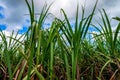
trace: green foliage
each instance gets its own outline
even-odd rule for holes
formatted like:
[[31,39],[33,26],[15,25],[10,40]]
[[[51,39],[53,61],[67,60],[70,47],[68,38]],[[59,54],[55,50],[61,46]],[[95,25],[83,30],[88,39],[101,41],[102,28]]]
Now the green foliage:
[[[111,23],[109,18],[107,14],[104,9],[100,11],[102,24],[98,22],[99,26],[92,25],[99,33],[89,33],[88,31],[90,26],[91,26],[95,11],[97,4],[97,0],[96,2],[93,9],[90,14],[86,17],[85,16],[85,10],[83,6],[82,9],[82,15],[80,19],[79,16],[79,5],[77,5],[76,15],[75,20],[75,24],[72,28],[69,18],[68,19],[67,15],[63,9],[61,9],[61,11],[64,17],[64,20],[57,18],[56,18],[52,21],[52,25],[50,25],[50,28],[45,30],[42,28],[44,23],[46,19],[49,14],[48,12],[52,4],[51,3],[48,7],[46,3],[40,12],[39,19],[37,20],[35,19],[34,6],[34,2],[35,1],[31,0],[32,4],[30,5],[28,1],[29,0],[25,0],[26,4],[27,4],[30,15],[31,24],[28,30],[25,34],[19,35],[13,31],[10,36],[6,36],[4,32],[0,30],[0,40],[1,38],[0,45],[0,80],[33,80],[114,80],[119,79],[120,73],[120,54],[119,56],[120,50],[120,38],[119,34],[120,28],[120,23],[118,23],[118,25],[114,31],[112,29]],[[92,40],[88,39],[86,35],[93,35]],[[112,18],[119,21],[118,17],[114,18]]]

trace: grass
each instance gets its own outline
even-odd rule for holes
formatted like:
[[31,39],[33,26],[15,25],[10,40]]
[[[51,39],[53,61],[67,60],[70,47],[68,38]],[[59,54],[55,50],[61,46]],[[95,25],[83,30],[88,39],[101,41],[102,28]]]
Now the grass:
[[[34,8],[34,2],[35,1],[31,0],[32,4],[30,5],[27,0],[25,0],[29,10],[31,22],[31,24],[27,32],[18,37],[18,33],[16,33],[12,32],[10,36],[6,36],[4,32],[0,30],[0,39],[1,37],[0,46],[0,80],[33,80],[87,80],[119,80],[120,72],[120,54],[119,56],[120,50],[120,38],[119,34],[120,28],[120,24],[119,22],[117,27],[115,31],[112,30],[112,28],[110,20],[107,14],[104,9],[100,11],[102,24],[98,22],[99,26],[95,26],[92,22],[96,8],[97,4],[97,0],[96,2],[93,9],[90,14],[86,17],[85,16],[85,10],[83,6],[82,9],[82,15],[80,19],[79,18],[79,5],[77,6],[75,22],[74,27],[71,26],[70,21],[67,15],[63,9],[61,9],[61,11],[64,17],[64,19],[55,18],[52,22],[49,29],[44,30],[43,25],[45,20],[49,14],[48,12],[52,4],[48,6],[45,4],[41,12],[38,20],[35,20],[34,15],[35,17]],[[99,34],[95,33],[89,33],[89,28],[91,25],[96,29]],[[87,35],[91,35],[94,36],[90,39],[88,39]],[[119,21],[119,17],[112,18]]]

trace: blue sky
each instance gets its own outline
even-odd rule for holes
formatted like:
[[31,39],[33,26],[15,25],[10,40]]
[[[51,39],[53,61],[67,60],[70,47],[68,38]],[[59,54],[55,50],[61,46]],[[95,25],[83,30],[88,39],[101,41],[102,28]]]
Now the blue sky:
[[0,19],[4,19],[5,17],[4,12],[3,14],[4,9],[1,5],[0,7]]
[[5,30],[7,27],[5,24],[0,24],[0,30]]
[[[30,23],[29,16],[28,16],[24,14],[28,14],[28,10],[26,4],[24,0],[0,0],[0,29],[5,30],[3,31],[11,32],[12,30],[17,31],[19,31],[19,34],[21,34],[27,31],[28,26],[29,28]],[[63,16],[60,13],[60,9],[63,8],[67,14],[70,19],[74,22],[75,13],[77,2],[77,0],[34,0],[35,2],[35,11],[36,13],[40,13],[41,9],[45,2],[49,3],[48,4],[54,1],[55,1],[50,10],[48,11],[57,17],[61,18]],[[119,10],[120,5],[118,4],[120,4],[120,0],[99,0],[99,1],[96,12],[96,17],[95,17],[99,22],[98,17],[99,14],[98,9],[102,9],[102,8],[106,9],[106,10],[109,15],[109,17],[113,17],[116,16],[120,17],[120,8]],[[90,12],[96,0],[78,0],[78,2],[80,5],[84,5],[85,3],[86,12],[85,10],[86,14],[85,13],[86,17]],[[49,17],[46,22],[45,21],[44,27],[47,28],[50,26],[51,22],[51,20],[55,17]],[[115,24],[114,22],[113,25]],[[31,0],[27,0],[29,1]],[[81,8],[80,9],[81,11]]]

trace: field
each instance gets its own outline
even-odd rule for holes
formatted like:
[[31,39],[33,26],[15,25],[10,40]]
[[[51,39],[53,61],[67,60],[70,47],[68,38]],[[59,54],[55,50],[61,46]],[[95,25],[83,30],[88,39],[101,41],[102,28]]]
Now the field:
[[[118,24],[115,30],[113,32],[111,22],[108,16],[106,11],[104,9],[99,12],[101,15],[101,22],[103,23],[98,23],[99,27],[92,23],[97,4],[97,1],[93,9],[90,14],[86,18],[84,12],[85,10],[83,6],[80,21],[78,17],[79,13],[79,7],[77,6],[76,12],[75,23],[73,27],[71,25],[70,21],[67,16],[67,15],[63,9],[61,9],[62,14],[64,15],[64,19],[55,18],[52,22],[49,29],[43,29],[43,25],[46,19],[49,15],[49,13],[48,12],[52,4],[48,6],[48,5],[45,4],[40,14],[38,21],[35,20],[34,5],[34,1],[32,0],[32,4],[31,7],[27,0],[25,0],[29,10],[31,25],[26,33],[25,33],[18,37],[18,33],[13,32],[12,31],[10,36],[6,36],[2,30],[0,32],[0,39],[1,37],[0,46],[0,80],[119,80],[120,78],[120,38],[119,34],[120,28],[120,24],[119,22]],[[96,29],[97,33],[91,32],[89,32],[89,27],[92,26],[92,28]],[[112,19],[118,21],[118,22],[120,21],[118,17],[116,17]],[[90,39],[87,35],[91,35]]]

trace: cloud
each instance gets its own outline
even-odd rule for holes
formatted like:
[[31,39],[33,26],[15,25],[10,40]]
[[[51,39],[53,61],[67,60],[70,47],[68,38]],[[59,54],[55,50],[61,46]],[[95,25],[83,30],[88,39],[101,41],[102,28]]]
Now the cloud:
[[[30,22],[29,16],[28,16],[24,14],[29,14],[27,6],[25,2],[25,0],[0,0],[0,21],[2,24],[6,24],[7,25],[7,29],[5,30],[10,31],[15,30],[17,31],[19,27],[19,29],[23,29],[24,25],[27,26],[31,25],[29,24],[29,20]],[[85,10],[87,16],[91,11],[91,9],[92,9],[94,5],[96,0],[34,0],[35,4],[35,13],[40,13],[41,10],[45,2],[49,3],[48,4],[48,5],[53,2],[54,2],[52,6],[51,7],[49,12],[56,16],[57,17],[61,18],[62,16],[61,12],[60,14],[60,9],[63,8],[68,16],[68,17],[74,21],[73,18],[74,20],[77,5],[77,1],[78,1],[80,8],[79,7],[80,11],[79,9],[80,14],[78,15],[81,15],[81,5],[85,5]],[[120,16],[119,12],[120,14],[120,8],[119,10],[120,5],[118,4],[120,4],[120,0],[99,0],[99,2],[97,8],[98,9],[100,9],[105,8],[111,18],[113,16],[117,16],[119,17]],[[96,14],[98,14],[98,10],[96,10]],[[49,22],[52,20],[48,20]],[[29,0],[30,3],[31,0]]]
[[27,7],[24,0],[11,0],[13,1],[9,0],[0,0],[0,7],[1,5],[0,10],[3,10],[1,11],[0,12],[1,15],[0,16],[1,19],[0,20],[1,23],[8,25],[7,26],[6,30],[11,32],[13,30],[17,31],[18,27],[18,26],[22,28],[22,26],[25,22],[26,19],[30,19],[23,14],[27,13],[28,9],[27,11]]
[[6,17],[5,22],[12,23],[10,24],[15,23],[19,23],[23,22],[24,18],[24,15],[27,9],[26,5],[25,4],[24,0],[11,0],[13,1],[9,0],[2,0],[0,3],[1,3],[5,6],[4,13],[5,11],[5,15]]
[[[7,42],[9,45],[9,43],[11,40],[10,41],[11,38],[10,37],[14,38],[22,42],[24,42],[25,36],[25,35],[13,33],[13,34],[10,32],[5,30],[1,31],[3,32]],[[1,42],[3,38],[0,36],[0,42]],[[12,41],[14,41],[13,38]],[[1,34],[1,33],[0,32],[0,34]]]

